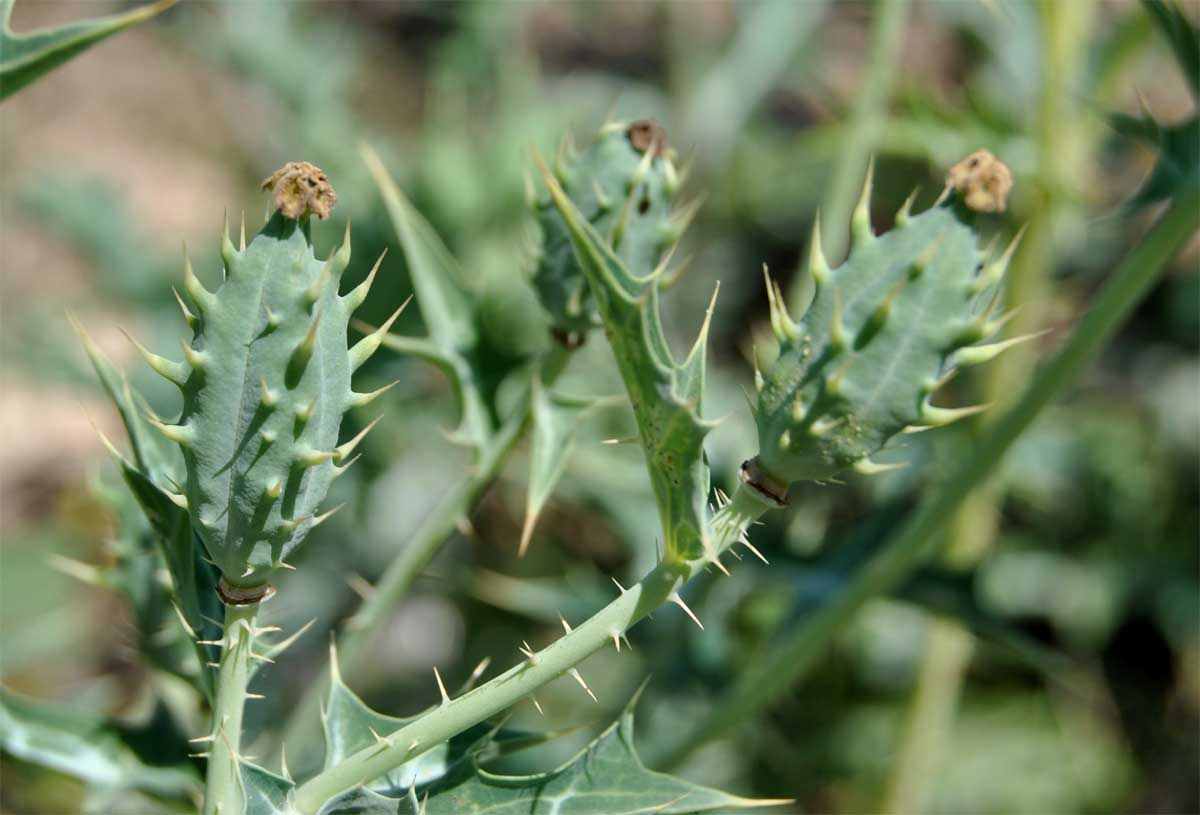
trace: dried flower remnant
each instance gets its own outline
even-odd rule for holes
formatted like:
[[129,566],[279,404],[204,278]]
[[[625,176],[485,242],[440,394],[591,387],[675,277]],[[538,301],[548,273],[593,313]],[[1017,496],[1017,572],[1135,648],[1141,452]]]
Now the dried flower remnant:
[[326,175],[321,169],[308,162],[290,162],[263,181],[262,188],[271,191],[275,206],[285,217],[296,219],[313,213],[321,220],[326,219],[337,202],[337,196]]
[[1008,196],[1013,186],[1011,170],[989,151],[981,149],[969,155],[951,168],[946,176],[946,185],[960,195],[968,208],[977,212],[1002,212],[1006,209]]

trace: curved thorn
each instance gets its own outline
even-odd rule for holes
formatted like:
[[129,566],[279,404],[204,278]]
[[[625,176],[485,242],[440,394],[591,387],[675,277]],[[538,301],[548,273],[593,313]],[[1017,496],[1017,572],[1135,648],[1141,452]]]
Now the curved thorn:
[[336,252],[330,258],[330,262],[335,262],[337,267],[334,276],[339,278],[348,266],[351,258],[351,222],[348,218],[345,225],[343,241],[341,245]]
[[1048,333],[1049,329],[1022,335],[1005,340],[980,346],[973,346],[962,348],[954,352],[949,359],[949,364],[956,366],[967,367],[986,363],[1010,348],[1025,342],[1041,337]]
[[834,289],[833,307],[830,328],[830,341],[832,349],[837,353],[844,351],[849,345],[849,337],[841,318],[840,290]]
[[186,323],[193,331],[197,328],[199,321],[197,317],[189,309],[176,288],[172,285],[172,291],[179,306],[183,314]]
[[278,403],[278,395],[271,391],[264,376],[260,377],[260,384],[261,388],[260,403],[265,410],[271,410],[275,408]]
[[204,287],[195,275],[185,243],[184,246],[184,289],[186,290],[202,316],[215,305],[215,295]]
[[145,416],[146,420],[162,433],[166,438],[179,444],[184,447],[188,447],[194,442],[195,434],[194,429],[187,425],[169,425],[164,423],[156,417],[147,413]]
[[444,684],[437,667],[433,666],[435,677],[441,698],[441,706],[449,705],[451,700],[447,692]]
[[876,463],[868,458],[864,458],[859,460],[853,465],[853,469],[860,474],[869,475],[879,474],[885,472],[907,468],[910,464],[907,462],[885,463]]
[[202,372],[206,365],[206,357],[204,353],[196,350],[184,339],[180,337],[180,341],[187,365],[194,371]]
[[319,274],[304,292],[303,300],[307,308],[310,312],[320,298],[330,276],[330,270],[334,260],[334,256],[331,256],[323,265]]
[[306,468],[317,466],[333,458],[335,454],[333,451],[326,452],[309,449],[298,452],[295,460],[297,465],[301,467]]
[[383,338],[411,300],[411,294],[378,329],[364,337],[349,350],[350,365],[352,371],[356,370],[370,358],[380,346]]
[[597,698],[584,680],[582,676],[576,668],[571,668],[568,672],[573,679],[585,690],[593,702],[599,702]]
[[959,408],[942,408],[934,406],[926,399],[921,405],[920,414],[920,420],[924,423],[936,426],[943,426],[987,410],[991,405],[983,404]]
[[680,607],[695,624],[702,630],[705,630],[698,618],[677,593],[672,593],[668,599],[674,604]]
[[1021,226],[1000,257],[989,262],[981,272],[971,283],[969,289],[970,294],[976,295],[1001,282],[1010,264],[1011,260],[1023,238],[1028,225],[1026,224]]
[[916,187],[905,200],[894,218],[895,227],[902,228],[909,223],[911,216],[911,210],[917,196],[920,188]]
[[342,298],[349,311],[354,311],[364,302],[368,295],[383,260],[388,252],[385,248],[363,281]]
[[322,313],[318,311],[306,335],[293,351],[289,359],[285,376],[286,380],[290,387],[294,387],[303,375],[314,353],[317,333],[321,319]]
[[349,401],[350,407],[362,407],[368,404],[400,383],[399,379],[370,392],[362,393],[352,392]]
[[857,246],[874,238],[870,218],[870,203],[873,183],[874,157],[868,158],[862,190],[853,211],[851,219],[851,232],[854,243]]
[[231,239],[229,228],[228,210],[226,209],[224,213],[221,241],[221,255],[224,262],[226,278],[233,274],[233,261],[236,256],[236,251]]
[[311,527],[315,527],[321,524],[337,513],[346,506],[345,502],[341,503],[326,512],[313,516],[312,519]]
[[119,329],[141,354],[151,369],[177,386],[182,388],[187,380],[189,370],[187,366],[182,363],[175,362],[150,351],[140,343],[125,329]]
[[808,268],[808,272],[818,287],[825,284],[829,279],[831,271],[822,249],[820,211],[815,216],[811,235]]
[[381,414],[364,427],[359,433],[350,440],[335,448],[333,455],[333,460],[334,464],[341,464],[354,450],[362,440],[378,423],[383,417]]

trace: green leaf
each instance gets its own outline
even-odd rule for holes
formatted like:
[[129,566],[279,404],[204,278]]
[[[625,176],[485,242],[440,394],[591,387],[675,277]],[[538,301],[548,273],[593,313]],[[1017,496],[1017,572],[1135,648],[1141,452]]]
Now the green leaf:
[[1194,95],[1200,96],[1200,34],[1174,2],[1163,2],[1163,0],[1143,0],[1143,6],[1150,15],[1170,45],[1181,70],[1190,85]]
[[[179,491],[183,476],[182,456],[177,446],[152,427],[147,420],[148,408],[123,375],[103,354],[73,316],[71,321],[103,387],[115,404],[130,441],[133,455],[132,462],[113,450],[123,478],[149,523],[173,581],[175,603],[194,640],[214,640],[221,636],[220,626],[211,621],[221,619],[223,614],[216,592],[217,573],[201,558],[202,546],[194,537],[187,511],[176,504],[167,493]],[[211,695],[213,670],[206,664],[215,661],[220,654],[215,647],[195,645],[202,670],[197,679],[201,691]]]
[[[493,757],[552,738],[558,734],[530,734],[481,724],[469,728],[448,741],[401,765],[368,786],[370,791],[400,796],[412,787],[426,785],[441,778],[468,758],[479,756]],[[384,715],[372,710],[344,683],[337,665],[336,654],[331,654],[331,672],[330,687],[325,701],[323,722],[326,746],[325,769],[335,766],[358,751],[376,744],[384,745],[386,736],[415,720]]]
[[707,557],[706,510],[709,488],[709,473],[703,450],[704,437],[715,426],[701,418],[707,328],[712,304],[695,343],[684,363],[676,362],[667,344],[660,319],[658,299],[659,281],[655,276],[639,277],[632,275],[609,243],[590,225],[539,157],[539,170],[567,229],[577,260],[588,281],[635,414],[649,474],[662,521],[666,555],[670,559],[695,560]]
[[245,815],[289,815],[293,812],[287,799],[295,785],[291,780],[248,762],[242,761],[241,766],[241,775],[246,802]]
[[574,758],[554,771],[526,776],[504,776],[482,769],[480,757],[474,757],[444,778],[422,789],[418,787],[413,796],[388,812],[418,813],[412,798],[429,799],[424,805],[429,813],[452,812],[461,815],[486,812],[490,815],[594,814],[619,815],[638,813],[691,813],[782,804],[789,801],[745,799],[646,769],[633,747],[633,712],[636,696],[619,718]]
[[0,101],[6,98],[44,74],[52,70],[98,42],[122,30],[152,17],[174,4],[175,0],[159,0],[126,12],[21,34],[12,32],[9,22],[15,0],[0,0]]
[[1153,143],[1159,154],[1155,166],[1138,191],[1131,202],[1131,206],[1144,206],[1161,201],[1176,194],[1183,186],[1200,184],[1200,116],[1194,116],[1189,120],[1177,125],[1163,126],[1148,117],[1144,120],[1143,131],[1153,132],[1155,137]]
[[169,441],[147,421],[148,407],[133,390],[124,374],[111,363],[75,318],[69,313],[68,317],[102,385],[115,405],[128,435],[132,449],[134,466],[152,483],[162,489],[178,489],[183,480],[183,459],[177,445]]
[[0,749],[7,755],[72,776],[90,785],[108,789],[131,788],[171,798],[196,798],[200,792],[199,778],[190,766],[152,766],[145,763],[123,742],[117,730],[92,713],[28,699],[0,688]]
[[532,426],[531,462],[526,505],[526,512],[519,548],[519,557],[526,551],[542,508],[562,476],[583,409],[579,404],[566,404],[555,400],[536,378],[532,386]]
[[379,189],[403,249],[419,307],[430,338],[385,337],[385,344],[397,351],[421,357],[440,368],[452,382],[462,415],[461,425],[454,435],[480,451],[491,435],[491,424],[480,386],[481,376],[469,362],[479,342],[476,321],[477,306],[474,296],[468,291],[460,268],[438,235],[402,193],[375,152],[364,145],[363,156]]

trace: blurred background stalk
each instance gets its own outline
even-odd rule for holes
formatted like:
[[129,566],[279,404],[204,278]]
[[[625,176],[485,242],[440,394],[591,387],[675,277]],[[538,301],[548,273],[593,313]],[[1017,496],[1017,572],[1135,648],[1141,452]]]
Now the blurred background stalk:
[[[1028,180],[1032,191],[1026,233],[1007,277],[1006,306],[1019,309],[1004,331],[1009,338],[1036,332],[1045,327],[1053,299],[1052,282],[1055,256],[1062,257],[1060,223],[1069,209],[1077,205],[1096,140],[1096,115],[1081,104],[1080,90],[1085,83],[1087,49],[1094,10],[1093,4],[1044,0],[1038,6],[1041,27],[1042,79],[1034,129],[1037,139],[1037,178]],[[885,790],[882,811],[891,815],[909,815],[927,812],[938,768],[950,738],[966,672],[974,650],[974,635],[955,619],[939,617],[931,621],[897,752]],[[996,542],[1003,494],[995,477],[965,500],[951,522],[944,560],[949,569],[963,572],[976,568]],[[981,371],[982,401],[1003,408],[1020,392],[1037,363],[1037,343],[1018,344]],[[975,423],[975,438],[997,411],[990,411]]]

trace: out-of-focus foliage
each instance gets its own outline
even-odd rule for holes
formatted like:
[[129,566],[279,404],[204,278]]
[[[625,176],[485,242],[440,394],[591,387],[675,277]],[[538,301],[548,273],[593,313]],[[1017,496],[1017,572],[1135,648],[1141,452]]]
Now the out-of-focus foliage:
[[[248,725],[276,732],[326,658],[327,633],[361,607],[355,588],[375,581],[445,494],[473,468],[479,446],[528,394],[513,385],[550,340],[532,285],[531,225],[522,178],[533,146],[549,157],[567,126],[581,142],[606,118],[657,117],[691,171],[682,196],[708,195],[676,257],[693,256],[685,274],[663,298],[672,349],[684,350],[718,278],[722,295],[711,329],[706,416],[732,416],[707,438],[714,484],[728,489],[756,443],[742,391],[753,386],[751,355],[775,352],[759,270],[765,260],[785,290],[806,249],[861,84],[876,4],[766,2],[293,4],[233,2],[184,5],[65,64],[4,103],[0,139],[4,170],[0,257],[6,287],[2,358],[5,376],[0,671],[6,691],[70,702],[93,715],[65,719],[17,696],[5,706],[2,808],[17,812],[188,810],[201,766],[183,754],[160,761],[138,735],[151,715],[188,738],[202,733],[205,710],[188,687],[200,657],[178,649],[180,631],[214,613],[188,600],[175,609],[141,600],[163,572],[121,480],[87,423],[88,415],[116,442],[122,434],[61,314],[67,304],[89,328],[121,323],[158,348],[178,334],[179,237],[187,238],[198,273],[220,267],[214,250],[223,207],[260,227],[259,179],[287,159],[310,159],[329,173],[353,229],[355,258],[385,257],[362,320],[376,326],[414,289],[419,295],[392,330],[452,350],[485,376],[470,425],[457,384],[421,359],[380,353],[361,369],[359,391],[401,380],[381,401],[387,413],[327,502],[349,505],[316,531],[264,615],[290,633],[316,617],[313,629],[257,674],[273,693],[247,706]],[[797,811],[877,811],[934,611],[963,621],[979,641],[933,782],[929,812],[1180,812],[1200,809],[1195,782],[1200,705],[1200,556],[1200,401],[1197,246],[1182,255],[1088,377],[1022,439],[997,476],[999,531],[992,553],[966,575],[931,570],[857,617],[816,670],[766,713],[690,754],[680,776],[747,796],[797,799]],[[1052,178],[1040,173],[1036,109],[1052,44],[1037,2],[913,3],[876,142],[876,230],[918,185],[918,211],[933,201],[947,166],[976,148],[992,149],[1017,175],[1011,212],[984,222],[984,234],[1012,235],[1056,184],[1042,354],[1052,351],[1164,196],[1196,179],[1194,39],[1195,6],[1184,3],[1098,5],[1082,40],[1071,111],[1060,120],[1074,164]],[[406,717],[437,700],[432,664],[454,685],[486,656],[508,661],[524,639],[538,646],[597,608],[653,564],[660,522],[638,449],[602,443],[637,431],[628,407],[586,410],[573,417],[573,451],[558,474],[543,455],[566,438],[556,413],[621,391],[621,379],[600,336],[574,352],[553,393],[580,397],[568,405],[534,394],[535,427],[427,571],[371,638],[368,666],[346,677],[369,709]],[[632,648],[596,656],[580,666],[601,706],[580,710],[580,689],[568,680],[537,695],[546,716],[518,706],[508,727],[585,729],[485,765],[499,777],[539,773],[566,763],[616,716],[646,674],[637,735],[611,731],[608,744],[655,760],[677,725],[710,710],[741,668],[802,622],[878,544],[949,461],[971,454],[971,434],[951,429],[907,437],[908,470],[830,487],[804,486],[754,536],[770,567],[748,556],[698,580],[686,596],[704,631],[670,608],[631,632]],[[405,255],[357,145],[369,142],[470,284],[471,343],[446,334],[461,309],[439,319],[430,287],[447,285],[433,259]],[[178,411],[177,396],[146,373],[118,339],[93,332],[161,415]],[[59,23],[79,7],[17,2],[18,30]],[[287,787],[276,756],[261,755],[249,785],[268,799]],[[321,257],[340,240],[340,227],[319,223],[313,233]],[[113,781],[99,798],[67,779],[100,774]],[[978,384],[969,371],[947,386],[961,405]],[[514,557],[529,510],[538,518],[524,559]],[[440,433],[456,428],[476,447],[465,451]],[[359,283],[370,264],[355,262],[342,289]]]

